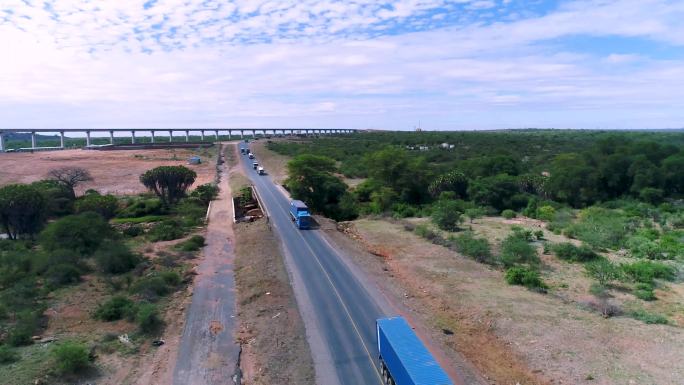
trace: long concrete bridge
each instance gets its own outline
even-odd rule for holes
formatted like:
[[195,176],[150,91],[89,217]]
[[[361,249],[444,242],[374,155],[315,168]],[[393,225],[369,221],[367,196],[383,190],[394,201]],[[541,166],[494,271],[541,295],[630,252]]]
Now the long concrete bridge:
[[168,134],[168,141],[172,143],[175,133],[185,137],[185,141],[189,142],[190,135],[199,133],[202,142],[206,136],[214,136],[214,140],[218,140],[219,136],[227,133],[229,140],[234,136],[239,135],[242,140],[246,134],[256,138],[260,133],[263,137],[270,133],[275,136],[282,135],[322,135],[345,134],[353,133],[359,131],[355,129],[313,128],[198,128],[118,128],[96,129],[82,129],[68,128],[54,129],[0,129],[0,152],[4,151],[6,146],[5,136],[10,133],[31,133],[31,149],[38,149],[36,135],[40,133],[57,133],[60,137],[60,148],[65,148],[65,133],[85,133],[86,146],[92,146],[91,134],[109,134],[109,144],[114,144],[114,134],[118,132],[130,133],[131,144],[136,144],[136,133],[149,134],[151,143],[155,143],[155,137],[157,133]]

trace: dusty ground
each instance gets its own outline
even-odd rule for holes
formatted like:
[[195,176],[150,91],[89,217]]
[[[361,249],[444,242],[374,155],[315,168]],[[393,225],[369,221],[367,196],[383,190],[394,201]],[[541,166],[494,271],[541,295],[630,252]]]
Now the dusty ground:
[[[78,186],[77,194],[92,188],[104,193],[119,195],[137,194],[145,191],[145,187],[139,182],[139,175],[152,168],[163,165],[184,165],[194,170],[198,175],[195,185],[213,182],[215,174],[215,158],[217,149],[215,147],[201,150],[177,149],[134,150],[118,151],[69,150],[29,153],[0,153],[0,186],[12,183],[28,183],[45,178],[50,169],[67,166],[82,167],[88,170],[95,180]],[[198,155],[205,161],[199,165],[187,165],[187,159],[194,155]]]
[[[330,234],[343,247],[360,247],[374,254],[354,252],[358,263],[378,278],[378,284],[390,295],[412,310],[410,315],[431,326],[433,330],[446,329],[454,335],[433,333],[433,337],[451,354],[462,354],[496,384],[549,384],[554,383],[579,384],[680,384],[684,374],[684,366],[679,358],[684,354],[684,332],[679,327],[646,324],[626,317],[605,319],[554,292],[544,295],[505,284],[501,272],[461,256],[443,247],[434,245],[404,230],[401,225],[379,220],[360,220],[353,223],[352,239]],[[549,264],[550,274],[557,274],[555,285],[561,289],[579,293],[584,290],[583,283],[565,289],[563,282],[574,282],[575,272],[553,273],[562,270]],[[490,226],[492,238],[498,236],[496,226]],[[508,224],[500,222],[502,229]]]
[[[314,384],[315,376],[311,354],[306,339],[305,329],[297,306],[277,240],[264,219],[249,223],[235,224],[236,250],[235,268],[240,329],[239,338],[243,347],[241,366],[243,370],[245,384]],[[232,186],[239,188],[249,181],[236,166],[230,176]]]

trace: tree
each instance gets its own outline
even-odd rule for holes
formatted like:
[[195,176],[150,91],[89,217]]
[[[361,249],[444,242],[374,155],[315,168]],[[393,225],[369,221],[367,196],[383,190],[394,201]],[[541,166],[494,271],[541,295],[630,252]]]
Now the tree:
[[219,190],[218,186],[212,183],[208,183],[198,186],[191,194],[191,196],[196,197],[206,206],[208,206],[210,202],[218,196]]
[[183,166],[161,166],[147,171],[139,177],[142,184],[157,195],[165,206],[171,205],[179,201],[185,194],[187,190],[194,182],[197,176],[195,172]]
[[94,180],[90,174],[86,169],[78,167],[63,167],[51,170],[48,174],[49,178],[56,181],[64,186],[69,192],[72,198],[75,198],[75,189],[78,184]]
[[591,203],[600,198],[598,187],[600,184],[598,180],[598,175],[594,167],[588,164],[585,156],[575,153],[559,154],[552,163],[551,171],[551,175],[547,183],[547,187],[552,196],[561,201],[566,202],[575,207],[580,207]]
[[618,267],[614,264],[608,260],[604,258],[599,259],[594,261],[586,264],[585,268],[587,275],[593,278],[602,286],[604,286],[610,282],[620,278],[620,271]]
[[75,204],[76,213],[82,213],[90,211],[99,214],[106,219],[110,219],[114,217],[119,207],[118,199],[112,195],[103,195],[92,193],[84,196],[78,199]]
[[324,156],[313,155],[309,154],[304,154],[297,156],[288,162],[287,167],[289,176],[285,183],[291,193],[293,198],[302,200],[307,203],[312,210],[329,215],[334,216],[337,211],[339,202],[347,189],[347,185],[332,173],[336,170],[334,160]]
[[71,191],[62,184],[54,180],[42,180],[31,183],[31,185],[41,192],[45,198],[47,203],[46,214],[47,218],[52,218],[71,214],[73,211],[74,198]]
[[47,202],[43,194],[35,187],[30,185],[16,184],[12,184],[0,188],[0,223],[10,239],[16,239],[21,235],[28,235],[32,236],[38,232],[45,222]]
[[52,351],[55,361],[55,369],[61,374],[74,374],[88,367],[89,365],[89,353],[87,347],[81,344],[73,342],[64,342],[54,347]]
[[462,220],[462,216],[463,212],[459,203],[455,201],[445,200],[439,200],[434,206],[432,213],[432,220],[440,229],[448,231],[453,231],[457,229]]
[[501,244],[501,260],[504,266],[508,267],[520,264],[524,264],[537,265],[539,262],[539,258],[535,247],[529,244],[529,242],[522,236],[518,233],[515,232],[509,235]]
[[518,191],[518,186],[516,182],[516,177],[505,174],[501,174],[490,177],[479,178],[471,182],[468,190],[468,194],[474,202],[480,205],[493,207],[499,210],[503,210],[507,208],[514,208],[511,199]]
[[468,180],[462,172],[458,171],[451,171],[438,177],[429,185],[428,189],[433,198],[439,197],[442,192],[454,192],[458,198],[464,199],[466,196],[468,185]]
[[48,225],[40,235],[39,240],[40,245],[47,251],[52,251],[61,249],[72,250],[83,256],[90,255],[99,248],[103,241],[113,234],[110,225],[99,215],[93,212],[86,212],[82,214],[64,217]]

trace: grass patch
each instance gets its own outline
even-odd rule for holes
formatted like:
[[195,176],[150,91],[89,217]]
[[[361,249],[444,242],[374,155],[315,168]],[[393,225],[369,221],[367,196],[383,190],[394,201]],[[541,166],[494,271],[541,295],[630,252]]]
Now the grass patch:
[[148,216],[137,217],[115,218],[111,220],[111,223],[116,224],[131,224],[150,223],[162,221],[168,218],[168,215],[146,215]]
[[669,320],[665,316],[658,314],[648,312],[642,309],[638,309],[630,313],[630,316],[635,319],[639,320],[647,324],[669,324]]
[[191,252],[196,251],[202,248],[205,244],[205,237],[198,235],[192,235],[189,239],[182,242],[176,245],[175,248],[182,251],[186,251]]

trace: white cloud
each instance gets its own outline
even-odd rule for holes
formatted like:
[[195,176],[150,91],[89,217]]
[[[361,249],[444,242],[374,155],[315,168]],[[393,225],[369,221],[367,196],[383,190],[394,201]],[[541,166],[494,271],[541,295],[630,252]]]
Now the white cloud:
[[[576,1],[545,15],[494,23],[475,22],[413,32],[387,32],[384,36],[370,37],[369,26],[389,21],[398,23],[460,1],[422,0],[392,0],[383,5],[370,0],[352,2],[292,1],[238,1],[231,3],[160,0],[146,11],[140,2],[58,0],[52,3],[55,15],[42,9],[42,2],[28,8],[22,1],[6,0],[0,6],[14,11],[11,21],[0,22],[0,52],[7,58],[0,63],[0,126],[140,126],[315,125],[361,127],[410,128],[420,119],[435,127],[450,128],[551,125],[643,125],[647,117],[659,116],[651,126],[673,125],[684,120],[684,62],[673,58],[661,59],[641,52],[598,54],[565,50],[561,44],[546,44],[547,40],[580,35],[652,39],[681,54],[684,36],[684,4],[664,0]],[[451,13],[468,12],[465,8],[489,5],[472,0]],[[433,20],[434,14],[427,13],[426,20]]]

